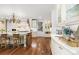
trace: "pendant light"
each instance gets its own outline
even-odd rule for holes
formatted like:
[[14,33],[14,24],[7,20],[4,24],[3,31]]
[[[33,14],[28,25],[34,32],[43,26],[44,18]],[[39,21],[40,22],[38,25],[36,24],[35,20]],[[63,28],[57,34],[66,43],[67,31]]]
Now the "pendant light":
[[16,20],[15,18],[15,14],[13,14],[13,20],[12,18],[13,22],[14,24]]

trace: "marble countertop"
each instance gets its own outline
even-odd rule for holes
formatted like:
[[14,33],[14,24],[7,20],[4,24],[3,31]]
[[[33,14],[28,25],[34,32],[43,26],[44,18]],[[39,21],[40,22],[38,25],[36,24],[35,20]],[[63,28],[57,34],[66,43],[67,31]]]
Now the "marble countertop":
[[64,43],[72,47],[79,47],[79,39],[73,39],[71,38],[67,39],[63,37],[59,37],[59,41],[60,40]]
[[[79,47],[72,47],[67,44],[66,44],[60,40],[60,39],[58,38],[63,36],[61,35],[52,35],[52,43],[53,41],[53,40],[62,46],[73,54],[79,54]],[[53,46],[53,43],[52,44]],[[59,37],[58,37],[58,36],[59,36]]]

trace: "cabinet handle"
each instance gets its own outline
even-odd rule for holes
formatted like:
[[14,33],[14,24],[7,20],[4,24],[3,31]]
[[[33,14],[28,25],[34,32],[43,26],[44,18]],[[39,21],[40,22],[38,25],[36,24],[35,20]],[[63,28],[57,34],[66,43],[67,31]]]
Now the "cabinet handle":
[[60,47],[58,48],[62,49],[64,48]]

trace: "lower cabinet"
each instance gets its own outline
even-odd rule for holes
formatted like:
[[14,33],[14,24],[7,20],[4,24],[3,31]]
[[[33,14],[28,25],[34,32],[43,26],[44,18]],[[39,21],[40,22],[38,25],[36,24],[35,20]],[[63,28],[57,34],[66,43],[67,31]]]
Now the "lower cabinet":
[[53,42],[53,45],[54,55],[72,55],[72,53],[62,46],[56,42]]

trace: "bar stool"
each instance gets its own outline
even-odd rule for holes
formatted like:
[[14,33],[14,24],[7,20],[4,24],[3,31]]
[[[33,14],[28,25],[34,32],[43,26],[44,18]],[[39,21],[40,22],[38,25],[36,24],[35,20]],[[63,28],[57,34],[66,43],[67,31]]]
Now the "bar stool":
[[1,48],[4,48],[2,47],[6,48],[7,46],[7,34],[1,34],[0,40]]
[[19,45],[20,35],[18,34],[13,34],[13,47],[19,47]]
[[32,41],[32,31],[30,34],[29,32],[26,36],[26,42],[27,48],[30,47],[31,47]]

